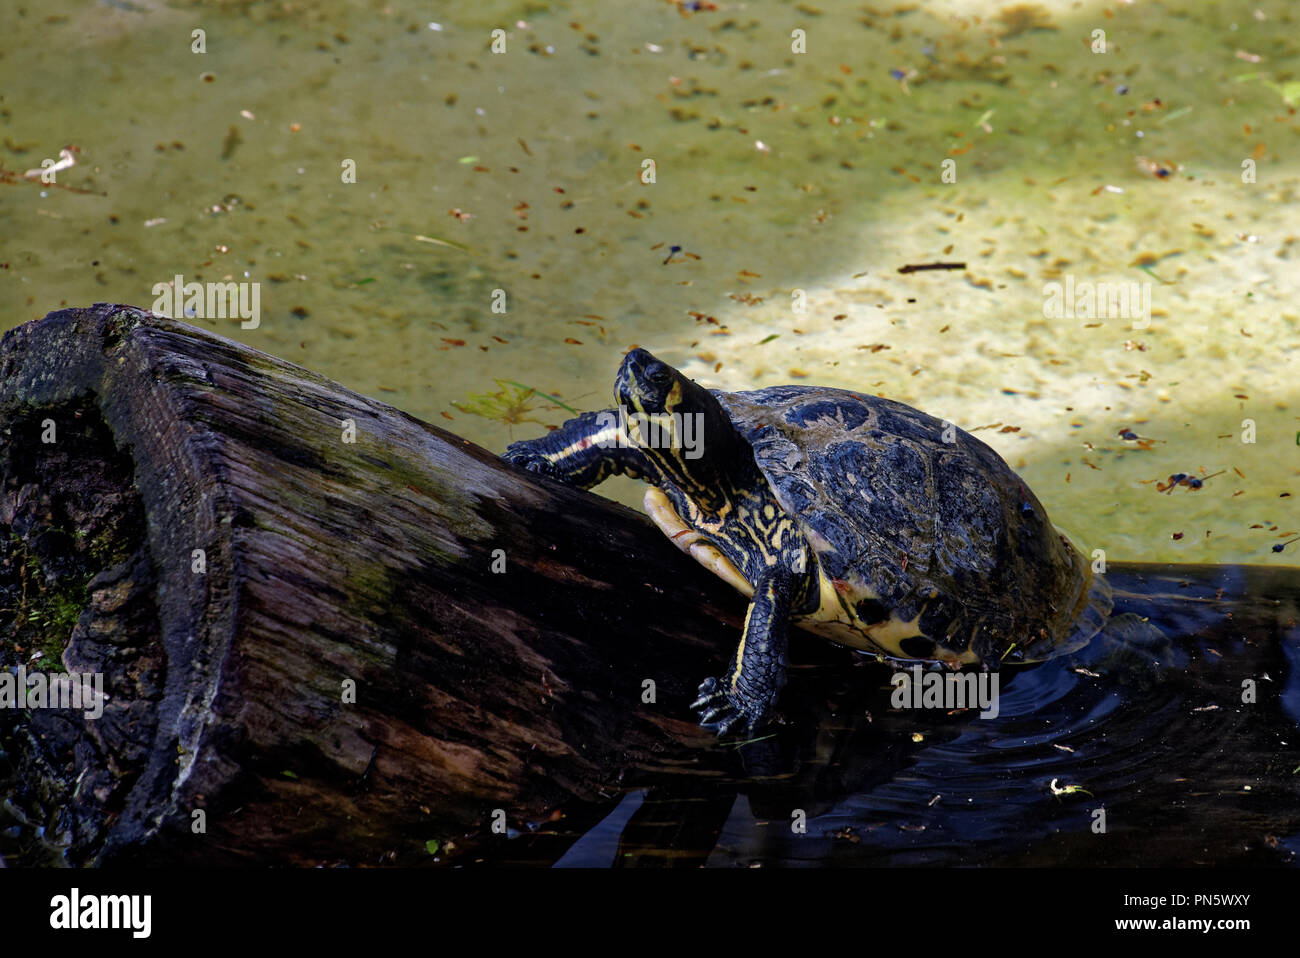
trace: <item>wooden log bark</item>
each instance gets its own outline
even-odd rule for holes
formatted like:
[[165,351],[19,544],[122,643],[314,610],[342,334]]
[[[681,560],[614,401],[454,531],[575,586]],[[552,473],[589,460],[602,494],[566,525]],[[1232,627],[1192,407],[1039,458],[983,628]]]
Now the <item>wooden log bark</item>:
[[[108,700],[98,720],[67,711],[4,712],[16,777],[15,812],[42,826],[70,861],[377,862],[484,825],[499,808],[511,828],[544,816],[561,801],[609,796],[628,768],[653,769],[676,743],[708,741],[685,709],[701,676],[717,670],[738,633],[745,602],[679,554],[644,518],[613,502],[533,479],[466,441],[287,363],[199,329],[128,307],[103,304],[58,312],[6,334],[0,352],[4,557],[3,663],[105,673]],[[642,702],[645,681],[655,682],[655,703]]]

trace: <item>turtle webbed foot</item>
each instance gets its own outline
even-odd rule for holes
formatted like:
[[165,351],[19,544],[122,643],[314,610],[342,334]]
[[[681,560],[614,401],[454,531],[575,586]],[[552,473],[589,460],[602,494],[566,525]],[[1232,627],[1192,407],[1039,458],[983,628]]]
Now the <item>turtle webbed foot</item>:
[[739,696],[728,691],[723,680],[710,676],[699,686],[699,696],[690,707],[699,712],[701,727],[714,731],[721,737],[734,730],[751,734],[766,718],[766,711],[756,710]]

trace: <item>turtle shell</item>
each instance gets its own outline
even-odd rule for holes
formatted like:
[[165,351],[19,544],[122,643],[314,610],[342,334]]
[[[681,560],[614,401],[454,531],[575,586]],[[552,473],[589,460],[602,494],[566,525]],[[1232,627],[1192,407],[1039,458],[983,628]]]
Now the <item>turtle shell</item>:
[[950,666],[1036,660],[1078,647],[1099,630],[1111,608],[1110,592],[1070,542],[1052,526],[1041,503],[996,452],[973,436],[944,421],[897,402],[844,390],[818,387],[780,386],[745,392],[713,392],[753,451],[755,462],[785,512],[798,523],[817,560],[820,600],[800,624],[840,643],[892,657],[940,661]]

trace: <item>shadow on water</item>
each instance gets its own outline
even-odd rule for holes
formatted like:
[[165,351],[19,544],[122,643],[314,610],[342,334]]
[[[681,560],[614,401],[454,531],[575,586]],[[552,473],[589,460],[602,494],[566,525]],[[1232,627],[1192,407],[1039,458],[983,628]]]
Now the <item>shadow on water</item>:
[[569,808],[560,822],[474,850],[483,863],[610,867],[885,865],[1267,866],[1296,865],[1300,837],[1300,570],[1258,567],[1138,565],[1111,566],[1116,605],[1108,631],[1080,652],[1001,676],[998,716],[981,720],[976,710],[893,709],[890,671],[820,642],[792,642],[794,665],[782,706],[786,722],[777,733],[745,745],[682,752],[681,774],[641,781],[612,806]]

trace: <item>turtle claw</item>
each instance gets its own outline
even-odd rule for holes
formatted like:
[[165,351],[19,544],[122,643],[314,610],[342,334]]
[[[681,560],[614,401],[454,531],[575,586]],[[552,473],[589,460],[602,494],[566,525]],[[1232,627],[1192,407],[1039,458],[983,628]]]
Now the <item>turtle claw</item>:
[[725,698],[722,692],[718,690],[719,680],[714,677],[709,677],[702,682],[698,690],[699,696],[691,705],[691,709],[699,709],[711,703]]
[[713,732],[720,737],[725,736],[739,722],[741,717],[732,710],[728,708],[712,710],[701,717],[700,726],[705,729]]
[[713,727],[720,727],[723,723],[718,720],[732,710],[726,705],[709,709],[701,714],[700,721],[701,726],[708,728]]
[[700,712],[700,726],[722,736],[728,734],[733,728],[740,726],[751,731],[758,723],[751,718],[740,704],[729,695],[720,680],[710,676],[699,686],[699,697],[691,704],[691,708]]

